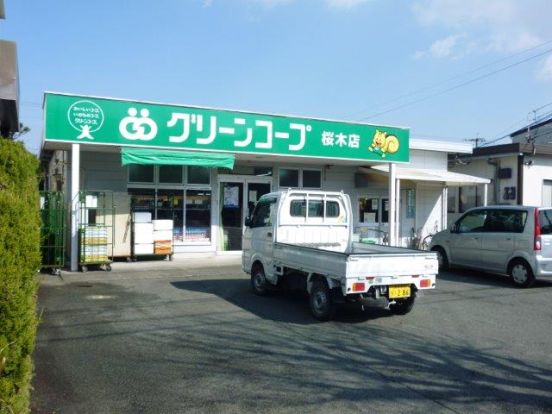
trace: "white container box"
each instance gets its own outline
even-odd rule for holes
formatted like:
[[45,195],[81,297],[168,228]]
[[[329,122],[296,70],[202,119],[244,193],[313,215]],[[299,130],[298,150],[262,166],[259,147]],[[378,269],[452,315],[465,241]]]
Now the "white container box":
[[134,223],[134,244],[149,243],[153,243],[153,223]]
[[154,244],[152,243],[143,243],[141,244],[135,244],[134,247],[134,254],[137,255],[153,255],[154,253]]
[[159,231],[154,231],[153,238],[154,241],[172,241],[173,235],[172,230],[157,230]]
[[172,231],[173,227],[173,220],[153,220],[154,227],[154,231],[168,230]]
[[134,212],[132,215],[132,219],[134,223],[151,223],[152,221],[152,217],[151,212]]

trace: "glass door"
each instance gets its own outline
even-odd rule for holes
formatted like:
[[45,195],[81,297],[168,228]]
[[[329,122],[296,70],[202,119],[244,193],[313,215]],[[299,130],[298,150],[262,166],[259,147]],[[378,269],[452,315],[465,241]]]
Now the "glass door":
[[272,178],[246,177],[219,177],[219,207],[220,215],[219,219],[218,250],[227,251],[238,251],[242,250],[242,236],[246,218],[251,214],[256,203],[261,196],[271,191]]
[[241,250],[242,246],[242,231],[244,219],[244,205],[243,201],[244,195],[244,183],[240,182],[224,182],[220,184],[220,200],[221,206],[220,211],[220,219],[222,243],[221,250],[228,251],[232,251]]

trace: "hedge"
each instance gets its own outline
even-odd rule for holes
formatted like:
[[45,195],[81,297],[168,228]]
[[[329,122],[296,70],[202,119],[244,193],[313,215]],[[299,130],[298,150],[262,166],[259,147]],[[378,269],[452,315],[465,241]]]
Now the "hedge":
[[36,307],[38,286],[37,271],[40,266],[40,228],[38,178],[39,164],[37,159],[25,149],[21,143],[6,139],[0,139],[0,413],[25,413],[29,411],[31,380],[33,368],[32,359],[38,320]]

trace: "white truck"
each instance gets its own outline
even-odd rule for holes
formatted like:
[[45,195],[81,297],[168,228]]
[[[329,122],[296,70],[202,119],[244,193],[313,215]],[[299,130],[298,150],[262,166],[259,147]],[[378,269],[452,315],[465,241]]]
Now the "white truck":
[[394,314],[406,314],[412,309],[418,292],[427,289],[434,289],[439,266],[436,253],[382,245],[372,245],[354,242],[352,227],[353,216],[349,196],[341,192],[329,192],[291,189],[262,195],[247,221],[243,237],[242,267],[245,272],[251,275],[251,287],[257,295],[266,295],[278,287],[308,292],[311,311],[314,317],[324,321],[332,318],[338,304],[346,302],[361,302],[378,299]]

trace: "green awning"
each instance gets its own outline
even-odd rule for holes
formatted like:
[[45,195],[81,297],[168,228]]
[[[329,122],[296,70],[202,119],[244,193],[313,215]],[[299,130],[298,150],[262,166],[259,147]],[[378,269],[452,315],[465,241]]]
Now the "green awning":
[[195,152],[172,151],[152,149],[122,148],[121,153],[122,165],[132,164],[151,165],[189,165],[215,168],[220,167],[233,169],[235,157],[231,154],[226,154]]

